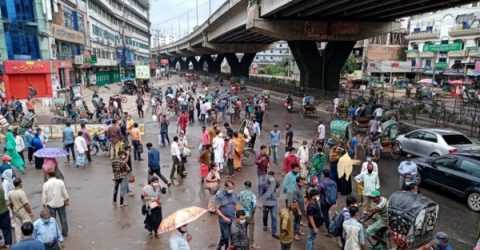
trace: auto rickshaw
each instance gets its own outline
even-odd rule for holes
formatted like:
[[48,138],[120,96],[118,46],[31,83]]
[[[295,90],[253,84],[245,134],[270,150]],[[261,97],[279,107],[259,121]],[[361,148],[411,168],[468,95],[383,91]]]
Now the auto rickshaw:
[[314,101],[315,101],[313,96],[305,96],[303,99],[302,103],[303,107],[303,113],[304,117],[310,116],[314,116],[316,112],[316,107],[315,109]]

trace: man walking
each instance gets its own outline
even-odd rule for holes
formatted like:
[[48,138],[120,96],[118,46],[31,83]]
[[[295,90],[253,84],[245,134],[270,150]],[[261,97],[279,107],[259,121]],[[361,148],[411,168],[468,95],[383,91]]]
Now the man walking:
[[124,150],[119,153],[119,158],[114,159],[112,162],[112,168],[114,185],[113,202],[116,206],[117,196],[120,188],[120,208],[126,205],[124,202],[124,197],[127,192],[128,188],[128,184],[126,178],[129,172],[129,168],[127,162],[128,161],[127,154]]
[[283,208],[280,213],[280,230],[281,230],[279,239],[280,239],[281,250],[290,250],[293,242],[294,240],[294,219],[295,215],[293,215],[297,212],[298,208],[298,204],[296,200],[291,200],[286,208]]
[[321,209],[326,228],[327,232],[329,229],[330,222],[329,215],[329,211],[331,207],[335,204],[336,204],[337,196],[337,186],[335,181],[330,178],[330,170],[326,168],[323,172],[324,178],[320,181],[319,185],[319,189],[321,198]]
[[30,128],[26,130],[24,136],[24,142],[28,152],[28,160],[30,164],[32,164],[33,158],[33,154],[35,150],[35,149],[32,144],[32,139],[33,141],[34,135],[32,129],[33,128]]
[[278,207],[277,198],[277,182],[274,176],[274,172],[270,171],[267,176],[263,181],[260,186],[260,190],[259,194],[261,202],[263,206],[263,231],[268,231],[268,219],[269,213],[271,220],[271,233],[273,238],[278,238],[277,231],[277,205]]
[[239,203],[242,209],[245,211],[248,231],[248,237],[251,248],[257,248],[259,247],[254,244],[254,235],[255,221],[254,217],[256,208],[256,204],[257,202],[256,195],[251,191],[252,183],[248,180],[244,182],[244,190],[242,190],[239,194]]
[[165,141],[167,141],[169,145],[170,144],[170,140],[168,134],[169,121],[168,120],[166,115],[164,113],[160,119],[160,129],[161,143],[164,148],[166,146]]
[[216,211],[219,217],[219,224],[221,236],[219,242],[217,246],[217,250],[224,248],[225,250],[229,249],[229,245],[231,237],[231,227],[232,223],[236,216],[236,207],[238,203],[238,198],[234,191],[234,182],[228,179],[225,183],[225,189],[219,192],[215,197]]
[[15,189],[9,193],[8,197],[11,210],[18,221],[20,226],[23,222],[32,221],[33,215],[33,211],[27,196],[22,186],[22,181],[20,177],[16,177],[13,182]]
[[320,198],[318,190],[314,189],[309,192],[308,196],[307,217],[308,223],[310,230],[309,236],[308,237],[306,246],[306,250],[314,250],[314,242],[318,233],[319,228],[322,224],[322,216],[320,206]]
[[270,141],[271,153],[273,161],[276,164],[278,164],[278,147],[280,144],[280,132],[278,129],[278,125],[276,124],[275,123],[274,128],[270,133]]
[[50,213],[55,219],[58,213],[58,215],[61,226],[63,236],[67,238],[68,232],[68,224],[67,219],[66,208],[69,204],[69,195],[62,180],[57,178],[54,171],[48,173],[49,180],[43,184],[42,195],[42,204],[47,207]]
[[269,169],[270,160],[267,151],[267,146],[263,145],[260,148],[260,152],[256,159],[255,163],[257,166],[258,187],[258,189],[260,194],[260,188],[262,183],[264,183],[264,179],[267,177],[268,167]]
[[154,146],[150,142],[146,144],[148,152],[148,165],[149,171],[151,176],[152,175],[156,174],[163,182],[169,186],[172,184],[167,180],[167,178],[161,173],[160,162],[160,153],[158,149],[152,147]]
[[112,125],[108,128],[107,132],[107,136],[111,143],[111,151],[110,149],[111,154],[111,158],[112,160],[118,157],[118,154],[122,147],[123,138],[120,127],[118,121],[119,120],[113,120]]
[[8,199],[9,198],[5,197],[5,192],[3,188],[3,185],[0,185],[0,228],[3,233],[3,237],[5,246],[9,247],[12,243],[11,221],[10,214],[7,203]]
[[143,107],[145,103],[145,102],[141,94],[138,94],[137,97],[136,102],[137,106],[137,110],[139,118],[144,118],[144,114]]
[[171,145],[170,151],[172,159],[172,168],[170,174],[170,179],[172,182],[176,179],[175,176],[176,171],[178,175],[183,178],[184,177],[183,166],[182,160],[181,153],[178,142],[178,138],[179,137],[175,136]]
[[141,134],[138,123],[134,123],[133,126],[133,127],[130,132],[133,147],[134,155],[134,160],[139,161],[143,161],[142,157],[141,156],[143,149]]
[[84,138],[87,144],[87,148],[86,155],[88,162],[91,163],[92,162],[91,153],[91,147],[92,139],[88,130],[85,123],[81,123],[81,129],[82,135]]
[[67,155],[67,161],[69,164],[70,160],[70,152],[71,153],[74,163],[76,159],[75,153],[74,144],[75,137],[73,129],[72,130],[71,125],[68,121],[66,124],[66,126],[63,131],[63,135],[62,139],[64,146],[64,147],[68,154]]
[[60,232],[57,222],[54,217],[51,217],[50,211],[44,208],[40,214],[40,218],[36,220],[33,224],[34,228],[33,234],[33,238],[43,243],[45,250],[59,250],[63,248],[63,244],[64,238]]

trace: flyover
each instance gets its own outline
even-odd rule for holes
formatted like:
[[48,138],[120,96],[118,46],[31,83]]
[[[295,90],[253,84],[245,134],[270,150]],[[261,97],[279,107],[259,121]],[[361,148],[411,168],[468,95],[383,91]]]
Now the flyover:
[[[152,54],[157,58],[169,58],[172,65],[180,64],[182,69],[186,69],[191,62],[195,70],[200,71],[206,63],[209,73],[219,73],[222,61],[226,59],[230,66],[232,76],[248,76],[249,68],[257,52],[267,49],[272,42],[286,39],[299,68],[301,86],[329,91],[337,91],[340,72],[356,41],[382,34],[393,32],[401,32],[400,24],[396,20],[402,17],[424,13],[474,2],[470,0],[228,0],[192,33],[173,43],[153,49]],[[322,50],[318,49],[317,42],[328,42]]]

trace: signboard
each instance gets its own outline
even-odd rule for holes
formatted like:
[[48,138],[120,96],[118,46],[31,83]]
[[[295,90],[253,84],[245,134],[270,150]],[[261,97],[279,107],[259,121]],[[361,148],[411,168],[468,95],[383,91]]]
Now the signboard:
[[146,65],[136,65],[135,68],[135,78],[138,79],[150,79],[150,68]]
[[76,55],[74,58],[74,64],[77,65],[81,65],[83,64],[85,60],[83,55]]
[[463,49],[463,44],[459,42],[453,42],[455,43],[443,44],[436,44],[426,43],[423,48],[423,52],[442,52],[455,51],[459,51]]
[[160,62],[161,65],[168,65],[169,64],[169,60],[167,59],[161,59]]
[[410,61],[393,61],[388,60],[384,61],[373,61],[369,62],[367,70],[370,72],[381,73],[405,73],[412,72],[412,68],[411,63]]
[[5,73],[8,74],[39,74],[50,73],[51,71],[51,65],[49,61],[32,61],[12,60],[8,60],[4,62]]
[[66,27],[55,24],[52,24],[51,28],[53,37],[54,37],[59,40],[75,43],[80,44],[85,44],[85,37],[83,33],[73,30],[70,29]]

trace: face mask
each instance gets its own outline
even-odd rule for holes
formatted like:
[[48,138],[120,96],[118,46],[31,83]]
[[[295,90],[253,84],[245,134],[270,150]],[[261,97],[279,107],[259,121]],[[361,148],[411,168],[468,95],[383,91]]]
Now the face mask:
[[42,220],[44,224],[47,224],[51,221],[48,219],[43,219],[42,217]]
[[185,234],[187,232],[186,228],[182,227],[178,228],[178,231],[183,234]]
[[297,176],[298,172],[294,171],[292,171],[295,176],[296,174]]
[[155,187],[159,187],[160,185],[161,184],[154,182],[156,183],[152,183],[152,186]]
[[228,195],[229,194],[233,194],[234,191],[232,190],[227,190]]
[[240,220],[239,221],[240,224],[245,224],[246,223],[246,219],[242,219]]

